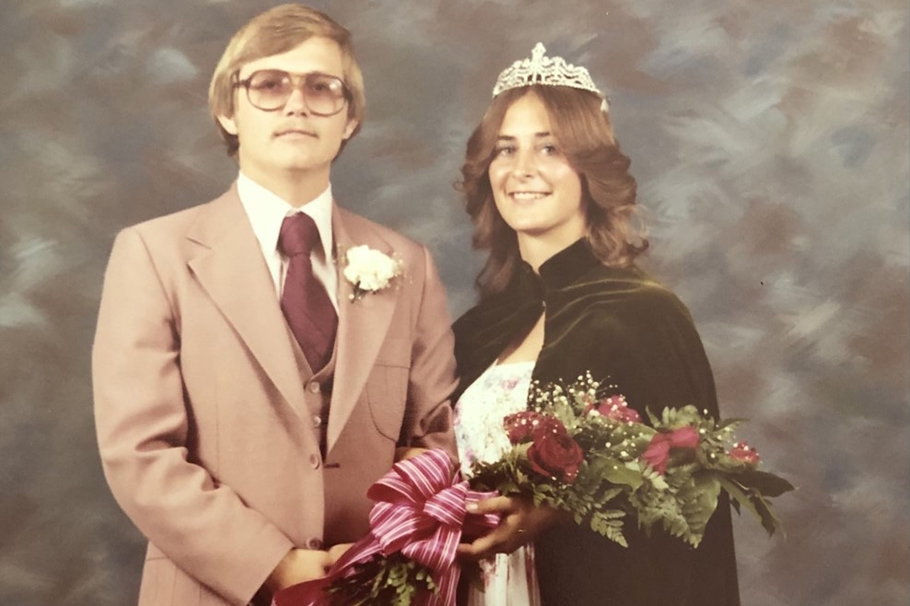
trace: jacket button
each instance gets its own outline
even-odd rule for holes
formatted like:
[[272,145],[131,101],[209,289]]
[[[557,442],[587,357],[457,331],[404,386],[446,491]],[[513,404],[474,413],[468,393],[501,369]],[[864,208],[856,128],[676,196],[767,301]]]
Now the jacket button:
[[316,381],[312,381],[308,386],[309,391],[313,393],[317,393],[319,392],[321,387],[319,383]]
[[318,550],[322,549],[323,545],[322,541],[318,539],[314,538],[307,539],[306,545],[307,549],[314,550]]
[[315,454],[311,454],[309,457],[309,461],[312,467],[315,469],[319,468],[320,464],[320,460],[319,456]]

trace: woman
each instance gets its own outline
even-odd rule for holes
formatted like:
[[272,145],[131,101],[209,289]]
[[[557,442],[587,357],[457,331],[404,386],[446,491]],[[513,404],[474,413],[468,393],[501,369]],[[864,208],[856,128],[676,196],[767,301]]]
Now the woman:
[[[573,380],[587,370],[598,380],[613,384],[639,413],[694,403],[714,416],[719,415],[711,370],[690,316],[683,303],[632,263],[648,245],[629,224],[635,207],[636,185],[615,139],[603,97],[585,70],[545,56],[542,45],[536,46],[531,58],[516,63],[499,76],[490,108],[468,142],[462,184],[474,229],[474,246],[490,252],[479,278],[480,302],[454,324],[460,380],[455,431],[465,470],[477,459],[495,460],[508,444],[501,423],[504,415],[526,408],[529,381]],[[642,606],[735,606],[739,602],[729,505],[722,499],[697,550],[656,530],[648,538],[627,523],[627,549],[575,524],[557,512],[516,498],[498,497],[479,503],[479,510],[502,512],[502,524],[487,536],[460,547],[462,558],[483,560],[486,592],[470,589],[469,604],[510,604]]]

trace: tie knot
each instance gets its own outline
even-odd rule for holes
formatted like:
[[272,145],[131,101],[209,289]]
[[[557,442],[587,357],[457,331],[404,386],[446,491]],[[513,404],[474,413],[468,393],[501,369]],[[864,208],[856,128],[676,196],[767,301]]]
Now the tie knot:
[[291,257],[302,254],[309,256],[314,247],[318,246],[321,241],[317,226],[311,217],[304,213],[300,212],[287,217],[283,220],[279,235],[278,244],[279,251],[287,257]]

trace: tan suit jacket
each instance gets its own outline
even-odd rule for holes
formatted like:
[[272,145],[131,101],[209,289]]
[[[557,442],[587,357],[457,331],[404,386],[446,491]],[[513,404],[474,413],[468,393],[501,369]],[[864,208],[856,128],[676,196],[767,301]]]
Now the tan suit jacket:
[[351,286],[339,272],[339,321],[325,458],[321,455],[312,413],[321,388],[305,363],[301,366],[258,243],[234,188],[210,203],[126,229],[116,238],[106,275],[93,354],[96,425],[103,468],[116,500],[149,541],[140,594],[140,606],[246,605],[274,567],[291,547],[313,548],[360,539],[368,530],[366,488],[392,466],[396,446],[441,447],[454,453],[449,398],[455,386],[453,343],[443,289],[427,249],[390,230],[335,206],[332,225],[338,251],[363,243],[403,260],[404,272],[394,286],[350,302]]

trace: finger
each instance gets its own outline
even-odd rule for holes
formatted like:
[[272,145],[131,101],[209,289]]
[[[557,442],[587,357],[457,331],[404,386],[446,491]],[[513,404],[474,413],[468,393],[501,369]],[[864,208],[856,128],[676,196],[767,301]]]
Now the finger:
[[528,530],[521,524],[519,516],[515,515],[510,515],[496,528],[494,532],[487,536],[491,539],[492,544],[488,551],[495,553],[510,553],[530,540]]
[[326,576],[331,570],[335,564],[337,560],[332,554],[327,552],[325,557],[321,560],[322,576]]
[[512,511],[516,509],[515,500],[510,497],[500,496],[466,504],[467,511],[471,513],[481,514]]
[[491,535],[487,535],[476,540],[472,543],[468,544],[462,544],[458,546],[457,552],[463,557],[470,560],[478,560],[490,557],[495,553],[494,548],[497,542]]
[[479,559],[483,559],[492,557],[497,553],[510,553],[526,541],[518,534],[515,527],[500,525],[489,534],[477,539],[461,551],[470,558]]
[[334,563],[334,559],[329,552],[321,552],[318,562],[318,565],[323,569],[323,576],[331,568]]
[[422,448],[415,448],[401,448],[396,451],[398,454],[397,461],[403,461],[415,457],[429,451],[428,449]]
[[456,552],[457,559],[462,562],[478,562],[484,560],[491,559],[495,554],[478,553],[463,551],[460,550]]
[[343,543],[335,545],[329,549],[329,554],[334,564],[339,558],[353,546],[353,543]]

